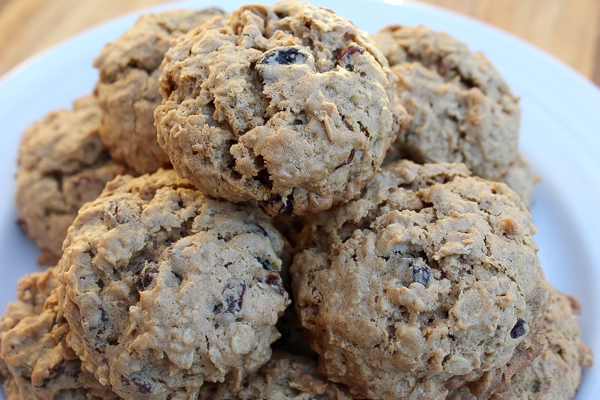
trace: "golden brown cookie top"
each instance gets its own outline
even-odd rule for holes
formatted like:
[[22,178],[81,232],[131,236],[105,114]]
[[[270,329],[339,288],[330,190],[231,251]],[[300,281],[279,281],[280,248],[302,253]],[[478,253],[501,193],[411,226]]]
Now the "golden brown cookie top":
[[317,212],[353,198],[381,164],[384,156],[399,127],[409,118],[395,103],[394,78],[384,58],[368,35],[332,11],[291,0],[271,6],[244,6],[228,17],[213,20],[179,38],[166,54],[160,83],[164,101],[155,113],[159,142],[168,154],[176,170],[202,191],[236,202],[252,199],[257,200],[269,215],[288,213],[299,215]]
[[82,208],[65,241],[64,253],[59,265],[64,283],[60,304],[71,327],[72,345],[86,369],[93,372],[102,384],[111,386],[122,397],[160,399],[181,392],[193,395],[205,381],[218,382],[229,376],[237,385],[245,373],[254,372],[271,358],[270,344],[280,336],[274,325],[290,301],[279,274],[285,250],[283,239],[260,210],[251,206],[214,200],[199,192],[186,180],[178,177],[174,170],[161,170],[138,178],[120,177],[108,184],[100,197]]
[[447,80],[458,79],[470,87],[477,87],[494,101],[499,102],[507,95],[514,103],[518,100],[498,71],[482,52],[472,52],[465,43],[444,32],[437,32],[424,26],[409,26],[391,25],[380,30],[375,37],[375,41],[389,62],[391,67],[404,63],[419,63],[443,76]]
[[483,53],[470,51],[464,43],[443,32],[437,32],[422,26],[390,26],[380,30],[374,39],[388,59],[394,73],[398,78],[398,95],[414,119],[409,129],[401,133],[395,144],[401,156],[420,163],[449,162],[462,162],[476,175],[491,180],[498,180],[505,175],[515,160],[517,152],[520,117],[518,101],[502,77]]
[[43,272],[29,274],[20,279],[18,285],[18,301],[10,304],[0,321],[0,357],[6,364],[5,378],[10,382],[4,386],[8,398],[24,399],[57,398],[93,398],[114,399],[118,397],[108,388],[103,386],[89,373],[81,370],[81,364],[68,345],[69,328],[58,306],[58,298],[56,290],[58,283],[56,267],[52,267]]
[[[348,385],[353,395],[362,398],[405,398],[436,399],[447,391],[446,385],[453,377],[476,382],[487,371],[501,369],[515,356],[514,363],[521,359],[514,351],[523,343],[523,349],[532,347],[547,306],[547,292],[544,276],[539,264],[531,217],[517,195],[505,185],[470,176],[463,164],[426,164],[421,166],[408,161],[401,161],[385,168],[366,184],[360,199],[318,214],[305,227],[298,242],[301,253],[296,255],[291,271],[296,307],[312,347],[320,355],[320,371],[334,381]],[[482,389],[494,388],[495,382]]]
[[224,12],[214,8],[201,10],[171,10],[155,14],[144,15],[121,36],[104,47],[94,62],[99,71],[99,78],[95,92],[104,113],[103,124],[100,134],[103,142],[108,148],[113,158],[127,165],[140,174],[155,172],[158,168],[171,166],[168,157],[158,144],[154,124],[153,110],[161,103],[161,97],[158,91],[158,79],[161,73],[160,65],[172,39],[199,25],[205,21]]
[[[581,327],[576,317],[581,311],[581,302],[576,298],[562,293],[548,283],[550,305],[545,317],[546,335],[547,341],[541,355],[530,363],[527,368],[512,377],[510,390],[487,397],[492,400],[532,400],[536,399],[559,400],[566,400],[574,397],[581,382],[583,368],[591,368],[593,361],[592,351],[583,341],[581,335]],[[477,399],[464,387],[449,393],[448,400],[475,400]]]
[[127,76],[133,70],[143,70],[149,75],[159,68],[166,52],[169,48],[172,39],[181,35],[212,17],[225,14],[221,10],[214,8],[198,10],[170,10],[154,14],[142,15],[135,24],[114,41],[106,44],[94,62],[94,66],[99,70],[101,83],[112,83]]
[[17,219],[22,230],[37,243],[42,250],[40,263],[47,264],[56,263],[61,255],[61,247],[68,227],[75,217],[79,208],[86,202],[95,199],[103,189],[106,182],[121,174],[126,172],[126,168],[112,160],[100,139],[99,134],[102,113],[95,98],[90,95],[76,100],[73,104],[73,109],[64,109],[52,111],[26,129],[21,139],[18,156],[16,201],[19,211]]

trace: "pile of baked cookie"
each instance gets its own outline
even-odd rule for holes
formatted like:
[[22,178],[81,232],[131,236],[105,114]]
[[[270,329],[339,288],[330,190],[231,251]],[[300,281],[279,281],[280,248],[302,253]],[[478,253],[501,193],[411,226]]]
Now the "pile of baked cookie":
[[74,101],[72,110],[53,111],[24,131],[19,152],[16,196],[20,226],[42,249],[41,263],[52,267],[19,280],[17,302],[9,305],[0,322],[0,371],[7,399],[498,399],[572,399],[593,355],[581,338],[579,301],[552,288],[541,270],[529,210],[536,177],[518,151],[519,101],[488,60],[448,35],[424,27],[390,26],[372,37],[332,11],[289,0],[270,6],[248,5],[230,14],[215,9],[170,11],[143,17],[115,42],[107,44],[94,62],[100,74],[94,94]]

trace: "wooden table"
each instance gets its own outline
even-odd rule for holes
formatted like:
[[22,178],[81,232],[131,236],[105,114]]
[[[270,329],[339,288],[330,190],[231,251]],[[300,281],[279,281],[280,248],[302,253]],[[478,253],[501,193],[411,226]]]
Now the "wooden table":
[[[556,56],[596,83],[600,85],[600,0],[425,0],[425,2],[441,6],[478,18],[515,34]],[[33,54],[79,31],[123,13],[166,1],[164,0],[0,0],[0,75]]]

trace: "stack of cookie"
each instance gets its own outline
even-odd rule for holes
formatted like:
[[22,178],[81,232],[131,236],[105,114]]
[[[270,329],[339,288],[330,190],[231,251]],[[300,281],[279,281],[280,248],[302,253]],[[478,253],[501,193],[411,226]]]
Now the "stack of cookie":
[[575,316],[582,308],[577,300],[553,289],[545,279],[536,254],[535,229],[528,211],[536,178],[517,148],[520,112],[517,99],[488,60],[452,37],[421,27],[386,27],[373,38],[333,11],[290,0],[270,6],[250,5],[228,14],[219,10],[173,11],[146,16],[113,43],[108,44],[95,61],[100,77],[94,94],[75,101],[73,110],[54,111],[24,132],[19,155],[17,203],[21,228],[42,248],[41,263],[54,266],[20,279],[17,302],[10,304],[0,322],[0,373],[8,399],[445,399],[571,399],[592,359]]

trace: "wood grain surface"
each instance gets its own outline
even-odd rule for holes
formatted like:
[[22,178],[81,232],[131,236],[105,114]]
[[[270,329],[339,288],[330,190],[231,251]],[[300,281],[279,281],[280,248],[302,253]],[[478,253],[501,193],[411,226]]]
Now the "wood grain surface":
[[[425,2],[457,11],[482,20],[512,33],[549,52],[565,62],[596,83],[600,85],[600,0],[425,0]],[[140,8],[164,2],[166,0],[0,0],[0,75],[35,53],[67,37],[91,26],[124,13]]]

